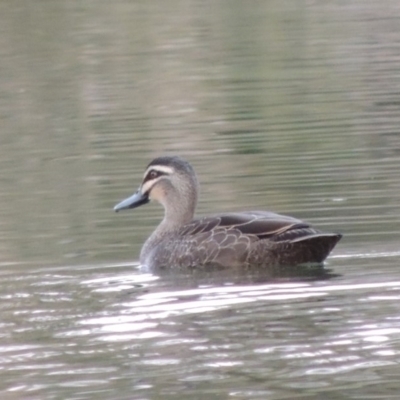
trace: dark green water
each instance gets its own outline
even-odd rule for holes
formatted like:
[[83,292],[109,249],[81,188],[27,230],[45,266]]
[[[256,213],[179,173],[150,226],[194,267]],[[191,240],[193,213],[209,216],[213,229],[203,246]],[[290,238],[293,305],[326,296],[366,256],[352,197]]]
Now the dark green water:
[[[52,1],[18,2],[7,0],[0,3],[0,314],[0,391],[2,399],[272,399],[397,399],[400,388],[400,314],[398,305],[400,296],[400,133],[400,7],[397,1],[368,2],[246,1],[153,1]],[[345,234],[327,262],[327,277],[294,279],[223,274],[187,276],[155,276],[139,271],[137,261],[142,243],[162,217],[162,210],[156,203],[116,216],[111,207],[136,189],[149,160],[163,154],[179,154],[193,163],[202,186],[198,215],[226,211],[266,209],[306,219],[321,229]]]

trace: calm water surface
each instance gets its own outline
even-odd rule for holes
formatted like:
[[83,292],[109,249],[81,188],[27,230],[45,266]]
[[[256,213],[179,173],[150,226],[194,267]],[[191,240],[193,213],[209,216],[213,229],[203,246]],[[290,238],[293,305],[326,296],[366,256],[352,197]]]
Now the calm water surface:
[[[399,395],[400,353],[400,201],[400,6],[397,0],[378,2],[269,1],[233,2],[190,1],[152,2],[51,1],[19,2],[7,0],[0,3],[0,277],[0,393],[2,399],[277,399],[397,399]],[[152,204],[131,212],[114,214],[111,207],[136,189],[148,161],[161,154],[178,154],[188,159],[198,172],[202,190],[197,214],[236,210],[268,209],[305,219],[324,230],[341,232],[345,235],[328,260],[325,271],[317,274],[233,274],[228,271],[157,276],[141,271],[136,261],[142,244],[162,216],[161,207]]]

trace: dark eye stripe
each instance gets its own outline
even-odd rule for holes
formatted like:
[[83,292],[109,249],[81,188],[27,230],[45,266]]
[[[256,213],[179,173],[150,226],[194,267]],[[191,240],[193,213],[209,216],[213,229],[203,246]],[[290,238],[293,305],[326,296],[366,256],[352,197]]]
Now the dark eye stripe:
[[143,181],[143,183],[147,182],[147,181],[155,179],[163,175],[167,175],[164,172],[152,169],[148,172]]

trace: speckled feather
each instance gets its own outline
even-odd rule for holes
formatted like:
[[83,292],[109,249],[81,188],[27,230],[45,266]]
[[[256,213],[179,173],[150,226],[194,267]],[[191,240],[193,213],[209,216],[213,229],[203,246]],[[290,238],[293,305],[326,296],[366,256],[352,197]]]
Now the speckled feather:
[[167,237],[147,255],[143,263],[160,267],[191,268],[201,265],[218,265],[224,267],[265,267],[283,265],[293,265],[309,263],[322,263],[329,253],[340,239],[341,235],[320,232],[309,225],[297,219],[269,212],[257,212],[235,213],[219,215],[197,219],[184,226],[174,234]]

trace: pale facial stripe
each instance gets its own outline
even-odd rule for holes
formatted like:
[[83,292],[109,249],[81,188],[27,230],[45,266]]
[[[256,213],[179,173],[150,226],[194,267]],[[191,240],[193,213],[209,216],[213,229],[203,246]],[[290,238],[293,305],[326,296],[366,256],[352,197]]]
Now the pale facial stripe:
[[[159,166],[153,165],[155,166],[150,166],[145,172],[143,177],[143,181],[144,180],[149,172],[153,170],[156,171],[160,172],[164,174],[169,174],[170,176],[173,172],[173,168],[166,166]],[[144,193],[148,193],[157,180],[162,177],[159,177],[154,179],[146,181],[142,186],[141,188],[141,192]]]
[[166,166],[157,165],[153,165],[153,166],[148,167],[144,174],[143,179],[147,176],[148,172],[152,170],[158,171],[163,173],[171,175],[173,172],[174,171],[173,168]]
[[155,182],[155,180],[149,180],[151,181],[147,181],[142,185],[141,190],[142,194],[149,193],[150,189],[153,185]]

